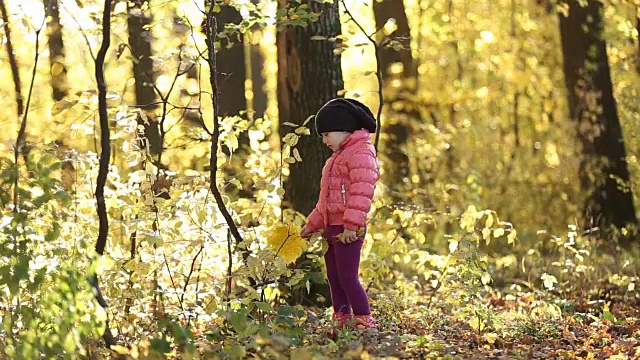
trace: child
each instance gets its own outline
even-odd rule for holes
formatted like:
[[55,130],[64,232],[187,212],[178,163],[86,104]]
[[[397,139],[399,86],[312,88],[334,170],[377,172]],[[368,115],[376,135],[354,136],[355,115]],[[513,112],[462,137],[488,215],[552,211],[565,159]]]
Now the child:
[[341,327],[355,319],[355,327],[361,329],[376,328],[377,324],[371,313],[367,295],[358,278],[360,255],[366,229],[366,218],[371,206],[375,185],[379,177],[379,171],[375,148],[371,143],[370,134],[376,131],[376,120],[369,108],[356,100],[339,98],[327,102],[315,116],[316,132],[322,136],[323,142],[335,152],[326,162],[322,171],[319,199],[306,224],[301,231],[301,236],[308,237],[321,230],[329,245],[325,258],[334,311],[333,319]]

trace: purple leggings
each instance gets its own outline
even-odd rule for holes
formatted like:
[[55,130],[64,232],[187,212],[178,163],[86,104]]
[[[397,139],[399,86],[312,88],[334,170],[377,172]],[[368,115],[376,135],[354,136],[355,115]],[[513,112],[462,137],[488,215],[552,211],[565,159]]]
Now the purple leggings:
[[343,244],[336,236],[343,233],[344,229],[343,225],[332,225],[325,228],[323,236],[328,242],[328,250],[324,257],[327,269],[327,273],[330,287],[333,307],[335,312],[351,313],[352,309],[355,315],[370,315],[370,307],[367,295],[360,282],[358,276],[360,257],[360,253],[364,240],[364,236],[358,238],[355,242],[348,244]]

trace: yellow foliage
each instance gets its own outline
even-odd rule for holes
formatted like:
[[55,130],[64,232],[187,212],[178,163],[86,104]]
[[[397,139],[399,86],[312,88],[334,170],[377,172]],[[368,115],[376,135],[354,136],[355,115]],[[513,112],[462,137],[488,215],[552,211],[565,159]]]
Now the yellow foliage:
[[282,258],[286,264],[294,262],[297,258],[301,256],[304,251],[307,247],[307,243],[300,235],[298,230],[293,228],[287,224],[280,224],[271,229],[267,237],[267,243],[276,254]]

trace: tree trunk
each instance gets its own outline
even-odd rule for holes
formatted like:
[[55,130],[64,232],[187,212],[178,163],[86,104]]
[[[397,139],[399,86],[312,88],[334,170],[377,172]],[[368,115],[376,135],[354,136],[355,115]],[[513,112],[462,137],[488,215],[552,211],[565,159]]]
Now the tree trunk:
[[[224,30],[230,26],[234,26],[242,23],[242,16],[234,6],[222,5],[220,11],[216,16],[217,20],[217,38],[220,43],[217,53],[217,78],[219,102],[219,117],[238,116],[248,119],[247,115],[241,116],[241,112],[248,109],[247,99],[245,93],[245,82],[247,78],[247,71],[245,53],[244,36],[236,30]],[[239,178],[243,188],[238,192],[238,196],[244,198],[252,198],[254,186],[249,179],[237,175],[245,172],[246,159],[248,155],[250,143],[248,131],[243,131],[237,134],[238,147],[232,157],[231,154],[232,150],[225,145],[222,146],[222,150],[227,156],[231,157],[229,165],[225,167],[226,175],[231,178]]]
[[50,66],[51,82],[54,101],[61,101],[68,93],[69,86],[67,76],[67,69],[65,63],[65,58],[64,45],[62,35],[62,27],[60,23],[60,17],[59,13],[58,0],[43,0],[45,7],[45,13],[47,17],[47,32],[49,39],[48,43]]
[[[180,96],[184,102],[189,104],[192,109],[185,109],[183,115],[186,126],[195,126],[199,128],[203,127],[204,124],[200,114],[196,109],[200,106],[198,92],[195,92],[187,86],[187,87],[180,87]],[[178,39],[180,39],[179,51],[183,51],[185,53],[197,54],[197,49],[190,45],[193,28],[182,18],[177,15],[174,15],[173,20],[173,32]],[[199,66],[194,63],[192,67],[190,63],[185,75],[189,82],[194,81],[199,84]],[[194,59],[191,61],[195,62],[198,61]]]
[[[268,104],[267,99],[265,71],[265,58],[260,45],[265,29],[261,26],[255,25],[252,29],[252,40],[249,46],[250,50],[249,59],[251,74],[252,92],[253,93],[252,104],[253,113],[251,119],[263,118],[266,113]],[[259,7],[261,0],[251,0],[252,4]]]
[[220,42],[220,46],[217,52],[218,70],[218,85],[219,103],[220,111],[219,116],[234,116],[239,115],[241,111],[247,108],[244,84],[246,77],[243,37],[240,33],[235,31],[227,37],[222,36],[226,24],[238,25],[242,20],[240,13],[233,6],[223,5],[221,8],[220,13],[216,14],[218,29],[218,39]]
[[[255,44],[253,42],[250,46],[250,55],[251,73],[253,100],[253,119],[263,118],[267,109],[267,94],[265,89],[266,81],[263,73],[266,63],[259,43]],[[253,33],[257,36],[263,36],[256,31]]]
[[[570,6],[568,16],[560,16],[560,30],[570,117],[576,124],[578,138],[582,146],[582,155],[580,171],[581,185],[589,194],[585,207],[586,218],[593,218],[596,224],[605,228],[611,225],[622,227],[636,222],[636,218],[632,192],[628,189],[629,181],[625,147],[613,92],[605,40],[603,34],[602,4],[597,1],[589,1],[587,6],[581,7],[578,0],[568,0]],[[621,189],[620,182],[628,191]]]
[[9,21],[8,14],[4,0],[0,0],[0,10],[2,17],[5,36],[4,35],[12,76],[13,76],[17,111],[17,118],[20,119],[24,114],[24,100],[22,93],[21,83],[19,69],[15,54],[13,48],[11,36],[11,27]]
[[637,44],[636,65],[636,69],[639,74],[640,74],[640,8],[636,10],[639,15],[636,19],[636,30],[639,35],[638,42],[637,40]]
[[[310,41],[311,36],[335,37],[341,33],[341,26],[338,14],[338,2],[320,4],[310,0],[304,0],[301,4],[307,4],[310,11],[320,13],[318,21],[310,23],[307,27],[293,26],[284,26],[277,38],[278,64],[278,100],[281,137],[291,131],[290,127],[282,125],[285,121],[301,125],[309,116],[315,114],[324,103],[336,97],[337,92],[344,87],[339,55],[334,54],[334,43],[327,41]],[[295,162],[290,168],[290,175],[285,184],[285,202],[294,209],[304,214],[310,213],[314,207],[318,198],[321,172],[324,163],[330,154],[328,149],[315,135],[314,124],[311,120],[307,125],[312,129],[312,136],[302,137],[296,147],[300,153],[304,163]],[[278,5],[280,9],[296,5],[295,1],[279,0]]]
[[128,3],[128,21],[129,43],[133,59],[133,72],[135,83],[135,89],[136,103],[146,115],[147,119],[139,117],[138,121],[144,128],[144,133],[150,152],[154,157],[161,153],[163,145],[158,123],[153,110],[157,107],[156,103],[157,99],[153,86],[156,77],[153,68],[151,42],[153,38],[149,27],[151,23],[151,17],[143,9],[143,5],[149,2],[144,0],[130,0]]
[[[399,192],[402,188],[401,184],[409,182],[409,161],[407,143],[409,136],[411,122],[419,118],[419,114],[404,100],[406,94],[413,94],[417,76],[417,69],[411,53],[410,45],[411,41],[409,27],[403,1],[393,0],[373,1],[373,9],[377,28],[379,29],[385,25],[389,19],[395,19],[397,30],[385,36],[384,30],[379,30],[377,43],[383,46],[380,51],[380,68],[382,69],[383,83],[390,84],[393,79],[400,79],[406,88],[391,89],[385,86],[385,103],[404,102],[402,109],[394,112],[392,106],[386,106],[387,111],[386,118],[386,131],[389,136],[387,147],[388,161],[386,165],[387,182],[391,188]],[[391,73],[391,66],[398,63],[402,65],[402,73],[397,74]]]

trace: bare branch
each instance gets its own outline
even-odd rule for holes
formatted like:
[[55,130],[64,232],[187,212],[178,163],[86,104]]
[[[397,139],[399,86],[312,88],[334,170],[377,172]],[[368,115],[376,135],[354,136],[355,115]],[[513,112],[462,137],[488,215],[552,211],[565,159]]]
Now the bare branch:
[[237,243],[244,241],[235,223],[225,205],[221,194],[217,186],[217,173],[218,167],[217,162],[218,144],[220,133],[220,126],[218,116],[219,112],[216,57],[215,40],[217,32],[217,21],[213,12],[213,6],[210,7],[206,15],[206,40],[208,48],[208,62],[210,69],[210,82],[212,89],[213,117],[214,127],[211,136],[210,173],[210,187],[220,211],[228,224],[230,231]]
[[80,32],[84,39],[88,49],[91,57],[94,61],[95,62],[96,61],[96,57],[93,52],[90,42],[85,32],[80,23],[76,18],[73,13],[69,11],[64,6],[62,2],[59,7],[61,7],[65,10],[74,21],[77,25],[80,30]]
[[381,46],[373,39],[373,35],[378,32],[381,28],[376,30],[372,35],[368,34],[358,21],[355,18],[349,10],[344,0],[341,0],[345,12],[367,38],[371,43],[374,46],[376,63],[376,70],[375,72],[378,85],[378,97],[379,105],[376,118],[377,125],[376,130],[375,143],[374,141],[376,152],[378,149],[379,140],[381,129],[381,115],[384,102],[382,90],[383,86],[382,73],[380,63],[381,63],[380,54],[380,50]]
[[[98,90],[98,109],[101,134],[101,150],[99,160],[99,170],[97,178],[95,195],[99,220],[99,228],[98,237],[95,250],[98,255],[103,256],[106,245],[109,227],[108,218],[104,196],[104,189],[107,177],[111,152],[110,139],[110,131],[108,121],[108,117],[106,97],[107,89],[104,71],[104,65],[107,51],[110,45],[111,5],[111,0],[105,0],[103,11],[103,20],[102,43],[95,60],[95,74]],[[105,300],[102,296],[96,274],[93,274],[91,283],[96,291],[96,297],[101,306],[106,310],[108,306]],[[107,318],[105,330],[103,337],[107,346],[115,345],[116,341],[111,332],[109,326]]]

